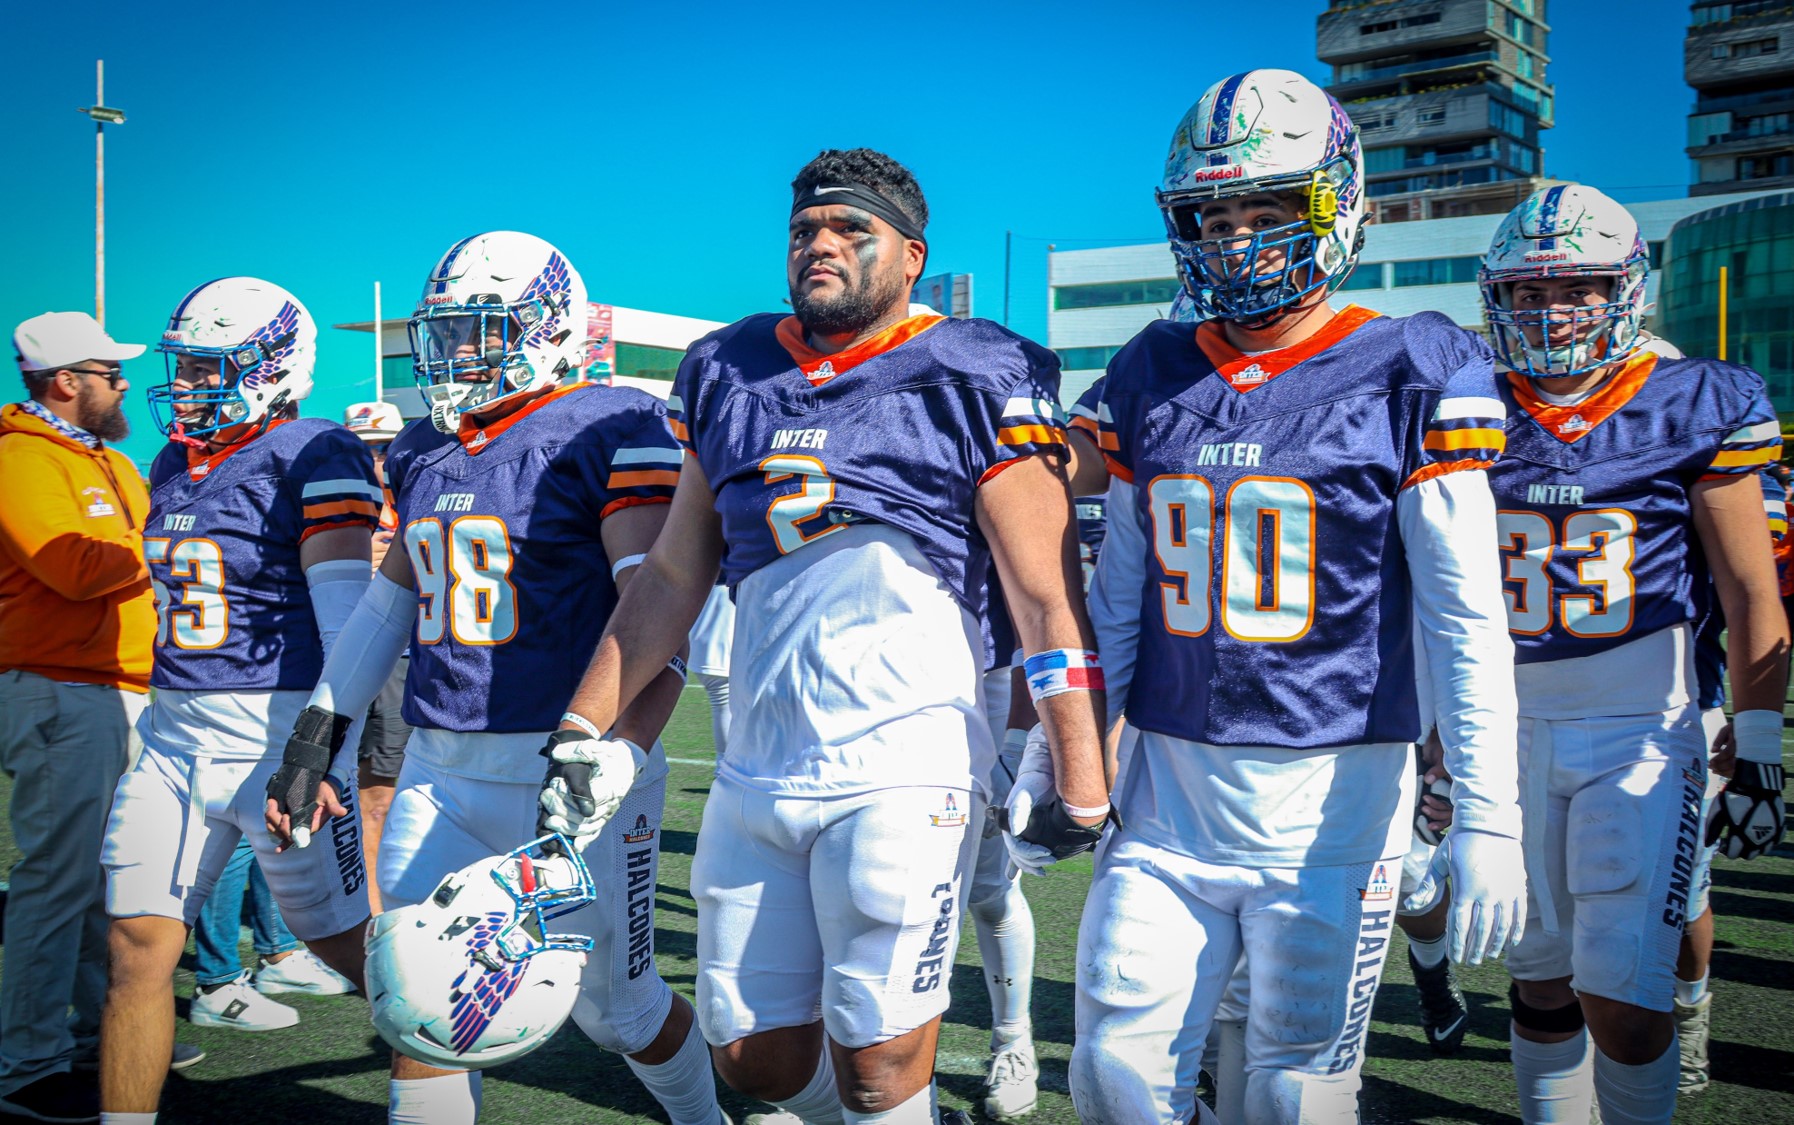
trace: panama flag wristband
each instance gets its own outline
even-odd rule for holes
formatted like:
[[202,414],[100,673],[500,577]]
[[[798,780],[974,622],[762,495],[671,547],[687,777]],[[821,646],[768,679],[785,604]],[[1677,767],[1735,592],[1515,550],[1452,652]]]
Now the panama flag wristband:
[[1035,654],[1024,659],[1024,671],[1031,697],[1037,703],[1046,698],[1071,691],[1104,691],[1104,680],[1097,652],[1075,649],[1054,649]]

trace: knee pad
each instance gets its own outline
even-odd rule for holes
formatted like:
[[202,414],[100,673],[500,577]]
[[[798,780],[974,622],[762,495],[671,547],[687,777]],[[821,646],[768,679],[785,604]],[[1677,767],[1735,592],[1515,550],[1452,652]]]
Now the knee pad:
[[639,1004],[633,1012],[609,1012],[602,1010],[589,989],[583,989],[573,1008],[572,1019],[595,1044],[604,1050],[626,1055],[637,1053],[647,1048],[657,1036],[671,1009],[673,994],[669,986],[657,974],[654,978],[657,995],[650,1001]]
[[1524,1002],[1517,982],[1510,982],[1509,996],[1512,1020],[1516,1025],[1535,1031],[1550,1034],[1573,1034],[1583,1029],[1585,1020],[1579,1001],[1553,1010],[1536,1008]]

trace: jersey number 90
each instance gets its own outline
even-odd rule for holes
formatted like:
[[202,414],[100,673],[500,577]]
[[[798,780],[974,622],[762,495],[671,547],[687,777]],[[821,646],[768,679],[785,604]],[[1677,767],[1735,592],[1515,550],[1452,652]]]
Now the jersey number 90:
[[447,633],[465,645],[497,645],[509,641],[517,631],[517,593],[509,578],[514,558],[505,522],[492,516],[463,516],[444,527],[441,519],[427,518],[412,522],[405,528],[405,544],[412,563],[419,596],[417,639],[422,644],[439,643]]
[[1238,479],[1228,490],[1218,510],[1213,485],[1204,477],[1175,475],[1155,478],[1148,487],[1154,551],[1167,581],[1159,584],[1165,629],[1175,635],[1200,636],[1210,628],[1215,538],[1220,538],[1222,563],[1220,612],[1222,628],[1239,641],[1287,642],[1299,639],[1311,628],[1314,616],[1316,506],[1310,486],[1293,478],[1249,476]]

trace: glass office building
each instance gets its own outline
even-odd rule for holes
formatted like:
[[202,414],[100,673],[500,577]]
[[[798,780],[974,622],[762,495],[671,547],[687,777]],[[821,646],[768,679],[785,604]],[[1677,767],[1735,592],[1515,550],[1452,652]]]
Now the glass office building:
[[1726,267],[1728,294],[1725,358],[1753,368],[1763,376],[1783,422],[1794,420],[1794,191],[1752,198],[1697,212],[1678,221],[1670,231],[1666,265],[1661,281],[1658,316],[1661,334],[1692,355],[1719,355],[1719,269]]

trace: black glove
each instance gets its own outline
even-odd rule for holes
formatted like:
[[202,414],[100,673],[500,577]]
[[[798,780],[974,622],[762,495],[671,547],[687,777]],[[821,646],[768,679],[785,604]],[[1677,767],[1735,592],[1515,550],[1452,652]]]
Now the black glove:
[[[1092,850],[1101,839],[1104,824],[1088,827],[1075,823],[1065,810],[1062,799],[1055,793],[1044,802],[1035,806],[1023,830],[1016,838],[1024,842],[1047,848],[1051,853],[1055,862]],[[1002,820],[1007,831],[1007,809],[1001,809]]]
[[296,720],[293,733],[286,744],[280,768],[269,778],[267,793],[279,809],[290,817],[296,844],[301,828],[309,836],[312,818],[318,807],[319,787],[326,777],[331,763],[343,743],[352,719],[312,706],[307,706]]
[[1783,799],[1784,771],[1782,765],[1752,761],[1739,757],[1736,762],[1733,775],[1723,791],[1714,799],[1707,827],[1706,841],[1709,846],[1719,844],[1721,853],[1731,858],[1749,860],[1769,851],[1781,841],[1785,828],[1785,812]]

